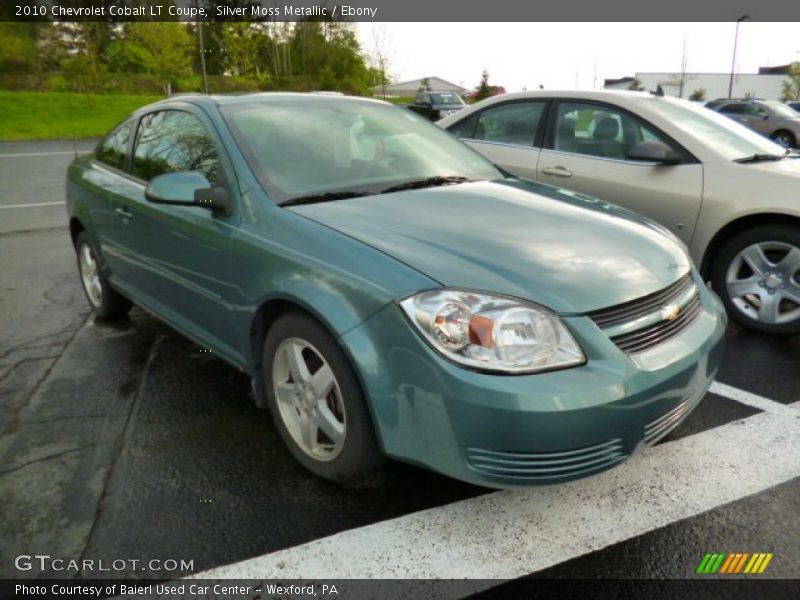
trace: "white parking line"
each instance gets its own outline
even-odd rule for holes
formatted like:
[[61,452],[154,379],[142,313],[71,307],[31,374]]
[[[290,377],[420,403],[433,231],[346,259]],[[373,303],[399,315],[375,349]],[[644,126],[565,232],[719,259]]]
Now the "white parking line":
[[0,209],[11,209],[28,208],[32,208],[48,206],[52,206],[63,205],[67,203],[64,201],[58,201],[56,202],[35,203],[29,204],[20,204],[4,205],[0,205]]
[[[75,155],[77,153],[75,151],[55,151],[51,152],[44,152],[22,153],[0,153],[0,158],[12,158],[35,157],[49,156],[68,155]],[[79,150],[78,154],[88,152],[92,150]]]
[[[800,476],[800,410],[782,414],[770,411],[648,449],[616,469],[577,482],[527,490],[497,492],[381,522],[194,575],[193,578],[320,579],[347,578],[443,578],[506,579],[520,577],[718,507]],[[476,591],[498,582],[475,581]],[[696,565],[686,564],[687,574]]]
[[720,382],[714,381],[710,388],[710,392],[758,409],[763,411],[781,413],[790,410],[789,406],[744,390],[739,389]]

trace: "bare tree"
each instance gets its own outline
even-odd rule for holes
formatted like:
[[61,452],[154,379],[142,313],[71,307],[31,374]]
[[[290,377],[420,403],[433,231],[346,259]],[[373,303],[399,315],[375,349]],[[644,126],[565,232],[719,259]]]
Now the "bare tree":
[[389,72],[391,61],[391,40],[386,31],[384,26],[372,27],[372,42],[368,54],[372,65],[379,73],[382,96],[386,98],[386,87],[390,77]]

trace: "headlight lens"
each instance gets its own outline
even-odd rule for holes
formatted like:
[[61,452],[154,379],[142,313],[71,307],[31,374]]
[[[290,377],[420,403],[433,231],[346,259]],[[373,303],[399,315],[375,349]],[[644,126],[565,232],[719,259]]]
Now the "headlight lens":
[[549,310],[512,299],[459,290],[433,290],[420,293],[402,300],[400,304],[410,320],[434,348],[446,357],[462,365],[485,370],[513,373],[530,373],[579,365],[585,363],[585,356],[573,337],[558,317]]

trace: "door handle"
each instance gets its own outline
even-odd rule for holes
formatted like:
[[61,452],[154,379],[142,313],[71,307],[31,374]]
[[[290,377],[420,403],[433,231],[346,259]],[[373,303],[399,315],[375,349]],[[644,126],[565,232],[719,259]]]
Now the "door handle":
[[555,167],[548,167],[541,169],[544,174],[560,177],[572,177],[572,172],[562,166],[557,166]]
[[133,214],[125,207],[119,207],[115,209],[115,213],[121,217],[125,219],[131,219],[133,218]]

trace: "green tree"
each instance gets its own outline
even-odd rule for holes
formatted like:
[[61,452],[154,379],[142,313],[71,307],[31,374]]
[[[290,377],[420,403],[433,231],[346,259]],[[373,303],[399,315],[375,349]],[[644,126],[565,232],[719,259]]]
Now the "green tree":
[[645,88],[641,80],[637,77],[634,78],[634,79],[629,85],[627,89],[629,90],[636,91],[644,91]]
[[475,99],[479,101],[489,97],[492,95],[492,86],[488,82],[489,78],[489,74],[487,70],[484,70],[481,75],[480,83],[476,90]]
[[35,29],[29,23],[22,23],[0,22],[0,72],[7,73],[27,73],[38,68],[37,53],[35,41]]
[[781,98],[782,101],[796,100],[800,100],[800,62],[796,61],[789,66],[787,71],[786,78],[782,83]]
[[144,68],[147,73],[155,76],[164,83],[172,82],[181,77],[188,75],[192,71],[193,51],[195,46],[186,24],[178,22],[133,22],[126,25],[126,36],[129,41],[135,43],[142,50],[137,52],[137,56],[144,60]]
[[706,92],[705,88],[698,88],[693,91],[689,97],[689,100],[703,102],[706,98]]

